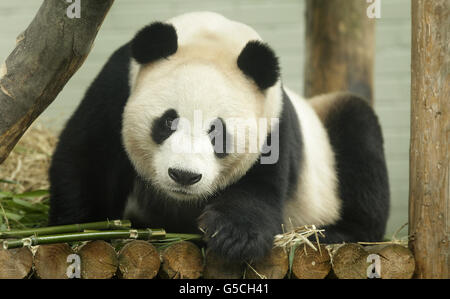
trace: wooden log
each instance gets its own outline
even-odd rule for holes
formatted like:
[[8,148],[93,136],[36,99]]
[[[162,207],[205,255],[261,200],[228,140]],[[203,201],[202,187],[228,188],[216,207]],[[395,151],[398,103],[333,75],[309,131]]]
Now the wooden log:
[[148,242],[140,240],[136,240],[128,243],[120,250],[118,258],[119,264],[120,277],[126,279],[153,279],[158,273],[161,262],[159,253],[153,245]]
[[348,243],[341,246],[337,248],[333,254],[332,262],[332,266],[334,274],[337,278],[342,279],[367,279],[367,269],[369,265],[367,262],[367,258],[369,254],[361,245],[352,243]]
[[292,269],[291,269],[293,278],[302,279],[324,279],[329,273],[331,269],[331,260],[330,255],[325,245],[320,245],[320,251],[318,250],[316,251],[309,246],[305,245],[301,245],[295,249],[294,258],[292,264]]
[[373,98],[373,72],[375,41],[374,37],[375,33],[374,21],[367,17],[366,11],[369,5],[364,0],[306,0],[306,41],[304,75],[305,80],[304,87],[304,93],[307,98],[320,94],[338,91],[349,91],[361,95],[371,102]]
[[185,241],[174,243],[162,252],[162,265],[159,273],[161,278],[176,279],[196,279],[202,276],[203,270],[203,257],[199,248],[191,242]]
[[80,1],[82,17],[72,19],[67,16],[66,12],[70,2],[57,0],[45,0],[30,25],[16,40],[16,47],[0,67],[0,164],[4,161],[16,143],[31,124],[47,107],[56,97],[67,82],[83,63],[90,51],[98,31],[113,1],[114,0],[90,1]]
[[208,279],[239,279],[243,277],[244,271],[244,264],[239,262],[229,262],[225,260],[221,257],[208,250],[206,254],[205,261],[205,265],[203,273],[203,278]]
[[101,240],[88,242],[77,251],[81,259],[81,278],[88,279],[109,279],[113,277],[117,271],[118,267],[118,260],[117,255],[114,249],[110,244],[106,242]]
[[0,248],[0,279],[22,279],[28,277],[31,273],[33,261],[33,255],[29,248],[25,247],[22,248],[7,250]]
[[385,245],[380,245],[364,247],[366,248],[364,249],[370,253],[377,254],[380,258],[380,278],[385,279],[411,279],[414,273],[415,268],[415,264],[414,257],[412,253],[407,247],[397,244],[389,244]]
[[449,152],[450,144],[450,79],[449,75],[450,63],[450,0],[416,0],[412,2],[412,60],[411,95],[411,126],[409,204],[409,232],[410,240],[409,245],[415,257],[417,278],[450,278],[450,156]]
[[67,275],[67,271],[69,264],[67,260],[68,256],[75,253],[70,246],[65,243],[61,243],[57,244],[45,245],[40,245],[35,253],[34,260],[34,265],[37,278],[46,279],[65,279],[69,278]]
[[289,261],[288,256],[285,249],[281,247],[274,247],[269,255],[258,261],[250,264],[247,268],[245,275],[245,278],[252,279],[259,279],[263,278],[272,279],[280,279],[284,278],[287,274],[289,269]]

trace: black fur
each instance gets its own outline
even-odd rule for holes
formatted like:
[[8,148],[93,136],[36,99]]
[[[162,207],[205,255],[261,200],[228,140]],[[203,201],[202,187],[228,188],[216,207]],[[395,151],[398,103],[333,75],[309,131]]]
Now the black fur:
[[336,158],[339,186],[339,195],[343,202],[343,207],[340,221],[333,225],[325,227],[326,237],[325,242],[329,243],[367,241],[381,241],[384,236],[389,210],[389,203],[390,199],[388,175],[384,155],[382,132],[375,114],[373,110],[365,100],[355,95],[349,94],[341,94],[339,102],[326,117],[325,124]]
[[[51,200],[50,223],[52,225],[121,218],[127,197],[132,191],[141,203],[144,218],[137,215],[131,219],[135,226],[148,227],[163,227],[170,232],[199,232],[198,225],[205,229],[209,238],[208,247],[230,259],[257,259],[266,254],[271,246],[273,236],[281,231],[282,213],[283,204],[297,183],[302,145],[298,122],[295,111],[286,95],[283,100],[284,106],[279,126],[280,136],[280,146],[279,161],[272,165],[256,163],[244,178],[210,199],[207,205],[175,202],[154,190],[150,183],[142,180],[132,167],[121,142],[121,117],[125,103],[129,95],[128,80],[129,46],[125,45],[113,55],[89,89],[85,97],[63,131],[52,161],[50,172],[51,188]],[[200,221],[196,220],[201,214]],[[217,230],[217,235],[212,237]]]
[[272,49],[267,45],[259,41],[249,41],[240,54],[237,61],[238,66],[243,72],[246,75],[253,79],[260,89],[263,90],[273,86],[278,80],[280,75],[280,71],[278,59]]
[[[131,54],[131,47],[128,43],[114,53],[88,90],[83,100],[61,134],[50,168],[51,194],[50,225],[54,225],[111,219],[123,217],[125,203],[131,192],[141,204],[141,215],[131,216],[134,226],[151,227],[162,227],[171,232],[198,232],[198,224],[205,230],[209,248],[229,259],[256,259],[265,255],[271,248],[273,236],[281,232],[282,212],[285,201],[293,195],[302,167],[303,144],[296,112],[287,95],[283,93],[283,107],[279,125],[279,160],[274,164],[256,163],[243,178],[206,201],[200,201],[196,204],[176,202],[157,192],[150,183],[139,177],[131,164],[122,144],[121,131],[121,122],[123,110],[129,95],[129,66]],[[339,105],[327,118],[326,125],[333,147],[336,152],[339,181],[339,191],[343,202],[343,219],[336,224],[327,228],[327,241],[342,241],[381,240],[384,231],[387,215],[389,195],[381,132],[376,118],[369,105],[354,97],[350,97],[343,105]]]
[[173,109],[168,109],[162,116],[154,120],[152,126],[151,132],[151,136],[153,140],[156,144],[162,144],[176,129],[177,124],[177,120],[179,117],[177,112]]
[[195,205],[191,203],[176,202],[157,192],[150,183],[137,178],[133,194],[139,200],[142,211],[133,217],[133,223],[143,227],[164,227],[167,231],[180,232],[200,232],[197,227],[200,226],[206,233],[207,243],[209,248],[229,259],[238,260],[246,260],[257,259],[265,255],[271,248],[274,235],[281,232],[283,202],[291,196],[297,184],[303,145],[299,127],[299,123],[293,106],[286,94],[284,94],[282,113],[279,126],[279,161],[274,164],[262,164],[257,161],[243,178],[208,200],[208,205],[201,201]]
[[132,56],[138,63],[143,64],[152,62],[162,58],[165,58],[175,53],[178,47],[177,34],[175,28],[169,24],[159,22],[155,22],[150,25],[145,27],[138,32],[131,43]]
[[207,205],[199,219],[199,224],[206,233],[209,248],[229,259],[245,260],[258,259],[267,254],[272,246],[274,235],[282,232],[282,212],[285,201],[291,196],[297,185],[300,169],[299,165],[302,158],[303,145],[297,116],[290,100],[284,92],[283,101],[283,107],[279,125],[279,160],[273,164],[263,164],[256,162],[243,178],[222,192]]
[[50,224],[64,224],[77,223],[105,219],[117,219],[122,217],[126,197],[131,191],[132,185],[136,174],[123,148],[121,136],[121,122],[123,110],[129,94],[128,73],[131,53],[129,43],[116,51],[108,61],[87,91],[84,98],[62,132],[53,157],[49,174],[51,185],[51,203],[49,220]]

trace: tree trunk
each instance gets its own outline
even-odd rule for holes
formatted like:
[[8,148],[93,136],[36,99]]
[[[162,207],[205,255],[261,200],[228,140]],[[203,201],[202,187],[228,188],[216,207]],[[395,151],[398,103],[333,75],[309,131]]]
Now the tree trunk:
[[332,266],[334,274],[337,278],[342,279],[367,279],[367,269],[369,265],[367,262],[367,258],[370,254],[364,250],[364,249],[361,245],[353,243],[349,243],[341,246],[337,248],[333,254]]
[[380,273],[381,279],[411,279],[414,273],[415,265],[414,257],[411,251],[407,247],[397,244],[389,244],[385,245],[378,245],[365,247],[365,250],[371,253],[377,254],[380,258]]
[[411,126],[409,224],[410,245],[416,260],[416,278],[450,278],[450,267],[450,159],[449,155],[450,127],[450,77],[449,73],[450,65],[450,2],[446,0],[435,0],[431,1],[415,0],[412,4],[412,58],[411,99]]
[[198,247],[194,243],[186,241],[181,241],[167,247],[162,253],[162,263],[159,274],[161,278],[168,279],[199,279],[203,272],[203,258],[202,253]]
[[203,274],[203,278],[208,279],[239,279],[243,276],[245,268],[243,263],[239,262],[232,262],[224,260],[223,257],[219,256],[212,251],[206,250],[205,264]]
[[285,248],[278,247],[274,247],[270,253],[262,259],[258,261],[252,263],[248,265],[246,272],[245,278],[250,279],[283,279],[287,274],[289,270],[289,261],[287,253]]
[[120,250],[118,258],[119,263],[120,277],[126,279],[152,279],[158,274],[161,262],[160,260],[160,256],[156,248],[149,242],[141,240],[136,240],[128,243]]
[[0,279],[22,279],[28,277],[32,269],[33,259],[33,255],[29,248],[25,247],[22,248],[7,250],[0,248]]
[[337,91],[350,91],[364,97],[372,103],[373,99],[373,72],[375,39],[374,34],[374,21],[367,16],[368,2],[361,0],[307,0],[306,13],[306,32],[305,83],[304,92],[306,97],[311,97],[320,94]]
[[75,253],[69,245],[65,243],[59,243],[61,244],[41,245],[38,247],[34,257],[34,265],[37,277],[43,279],[68,279],[67,272],[69,265],[68,256]]
[[119,262],[118,261],[117,255],[113,247],[108,243],[102,240],[98,240],[89,242],[82,246],[78,251],[81,261],[81,278],[86,279],[110,279],[116,274],[118,267]]
[[301,279],[324,279],[329,273],[331,269],[331,264],[330,255],[325,245],[320,245],[320,250],[315,251],[309,245],[304,244],[304,245],[299,246],[295,249],[295,253],[292,265],[292,274],[294,278]]
[[107,13],[114,0],[86,1],[81,1],[81,17],[72,19],[67,16],[67,9],[71,4],[65,1],[57,0],[45,0],[28,28],[17,37],[16,47],[0,68],[0,164],[4,161],[16,143],[31,124],[47,107],[56,97],[67,82],[83,63],[90,51],[94,40]]

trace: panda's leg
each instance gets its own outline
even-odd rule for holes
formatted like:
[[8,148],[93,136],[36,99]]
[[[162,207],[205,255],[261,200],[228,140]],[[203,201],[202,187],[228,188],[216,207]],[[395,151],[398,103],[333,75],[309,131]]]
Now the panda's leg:
[[342,94],[335,97],[326,114],[321,116],[325,124],[333,149],[336,154],[336,163],[339,185],[339,194],[342,201],[341,219],[336,223],[325,228],[327,237],[325,241],[331,243],[346,241],[346,242],[363,241],[379,241],[383,239],[389,211],[389,187],[387,169],[384,154],[382,132],[375,113],[365,100],[350,94]]
[[221,256],[227,260],[244,261],[248,261],[257,260],[263,257],[269,252],[273,245],[273,236],[281,232],[281,218],[282,220],[281,204],[279,200],[280,196],[266,181],[261,183],[249,184],[234,186],[228,189],[210,204],[206,206],[203,213],[199,218],[199,227],[203,232],[204,230],[208,248]]
[[96,203],[94,190],[90,190],[88,170],[85,161],[75,155],[70,155],[64,154],[64,149],[57,149],[54,155],[51,167],[49,173],[51,183],[50,192],[50,201],[49,224],[54,225],[71,224],[76,223],[89,222],[95,218],[94,202]]

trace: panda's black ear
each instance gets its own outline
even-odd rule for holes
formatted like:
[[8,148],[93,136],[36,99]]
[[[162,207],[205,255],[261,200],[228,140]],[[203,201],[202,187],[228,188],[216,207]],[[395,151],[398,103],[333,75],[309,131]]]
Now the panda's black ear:
[[254,41],[249,41],[239,55],[237,62],[238,66],[243,72],[246,75],[253,79],[260,89],[263,90],[273,86],[279,79],[280,71],[278,59],[272,49],[266,44],[256,40]]
[[168,57],[176,52],[178,47],[177,38],[177,34],[175,28],[170,24],[159,22],[155,22],[140,30],[133,39],[131,43],[131,52],[132,56],[138,63],[143,64],[151,62],[159,59]]

